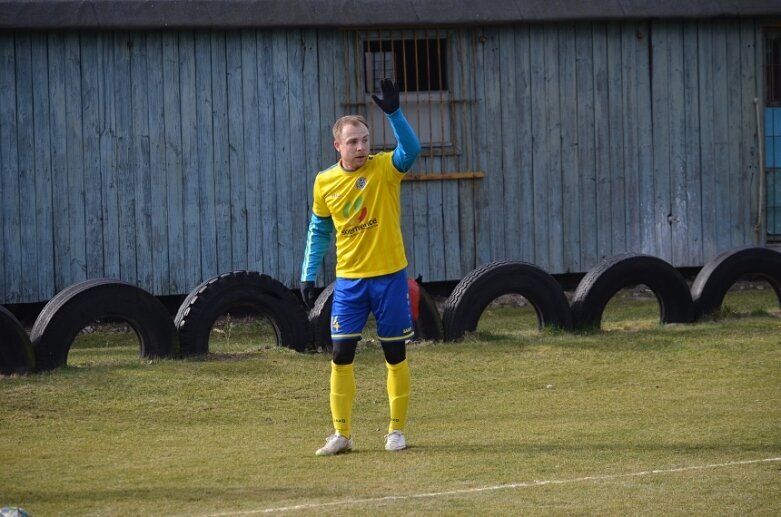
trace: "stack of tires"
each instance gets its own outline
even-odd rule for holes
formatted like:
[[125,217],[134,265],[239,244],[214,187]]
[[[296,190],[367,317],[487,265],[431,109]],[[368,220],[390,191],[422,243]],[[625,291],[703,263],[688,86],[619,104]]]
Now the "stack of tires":
[[[297,297],[283,284],[267,275],[250,271],[234,271],[216,276],[195,287],[184,300],[174,319],[160,301],[145,290],[126,282],[109,279],[92,279],[67,287],[48,302],[36,320],[29,336],[15,316],[0,305],[0,376],[48,371],[65,365],[71,345],[80,331],[94,321],[112,319],[126,321],[138,336],[140,357],[175,358],[208,354],[210,332],[217,318],[237,308],[248,309],[266,318],[274,329],[278,344],[302,352],[330,350],[330,316],[334,284],[325,287],[309,314]],[[781,253],[762,247],[744,247],[723,252],[702,268],[690,288],[681,274],[665,260],[644,254],[623,254],[604,259],[588,272],[579,283],[570,304],[557,280],[536,265],[517,261],[497,261],[480,266],[465,276],[456,286],[446,301],[441,315],[434,300],[418,281],[408,279],[416,339],[456,341],[475,330],[484,311],[491,302],[506,294],[522,295],[534,308],[539,328],[550,327],[579,331],[599,329],[605,306],[622,289],[644,284],[652,291],[659,305],[661,323],[690,323],[719,310],[728,290],[740,279],[749,276],[767,281],[772,286],[781,307]]]

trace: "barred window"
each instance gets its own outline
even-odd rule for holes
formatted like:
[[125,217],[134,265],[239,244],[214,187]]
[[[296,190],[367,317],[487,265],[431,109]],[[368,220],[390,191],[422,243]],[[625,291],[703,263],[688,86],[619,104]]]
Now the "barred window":
[[448,58],[451,41],[447,32],[434,30],[404,31],[382,31],[349,31],[345,38],[345,54],[353,56],[356,74],[349,90],[346,104],[366,114],[372,137],[372,149],[376,151],[389,148],[395,144],[395,139],[382,114],[373,109],[371,95],[381,93],[380,83],[383,78],[390,78],[399,84],[401,105],[407,118],[418,134],[425,155],[436,156],[457,154],[453,126],[453,97],[450,86]]

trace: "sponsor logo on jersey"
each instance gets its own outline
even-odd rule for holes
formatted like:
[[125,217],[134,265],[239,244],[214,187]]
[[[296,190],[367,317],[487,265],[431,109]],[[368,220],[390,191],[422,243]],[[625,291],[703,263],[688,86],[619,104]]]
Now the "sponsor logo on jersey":
[[359,224],[351,227],[342,229],[341,235],[347,237],[355,235],[366,230],[370,230],[375,228],[378,223],[377,218],[373,218],[363,223]]
[[344,206],[342,210],[342,214],[345,219],[351,219],[357,216],[357,222],[360,223],[365,219],[368,210],[366,206],[363,206],[363,196],[360,196],[351,203],[348,201]]

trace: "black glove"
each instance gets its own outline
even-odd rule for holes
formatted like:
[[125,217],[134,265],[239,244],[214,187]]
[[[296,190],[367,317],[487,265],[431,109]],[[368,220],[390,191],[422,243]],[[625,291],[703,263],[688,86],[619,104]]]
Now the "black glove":
[[372,98],[377,105],[387,114],[391,114],[399,109],[399,89],[397,84],[389,79],[386,78],[381,81],[381,86],[383,98],[381,99],[373,94]]
[[312,309],[318,296],[315,287],[314,282],[307,281],[303,281],[300,285],[300,291],[302,296],[302,300],[308,309]]

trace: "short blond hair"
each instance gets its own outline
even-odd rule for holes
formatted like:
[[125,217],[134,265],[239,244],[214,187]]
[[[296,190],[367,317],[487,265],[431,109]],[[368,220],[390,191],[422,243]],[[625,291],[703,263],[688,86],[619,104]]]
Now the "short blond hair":
[[368,130],[369,128],[368,124],[363,116],[359,115],[346,115],[339,118],[334,124],[332,129],[332,133],[335,140],[339,140],[342,130],[345,125],[358,125],[363,124]]

